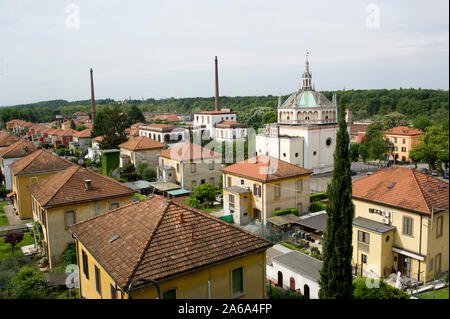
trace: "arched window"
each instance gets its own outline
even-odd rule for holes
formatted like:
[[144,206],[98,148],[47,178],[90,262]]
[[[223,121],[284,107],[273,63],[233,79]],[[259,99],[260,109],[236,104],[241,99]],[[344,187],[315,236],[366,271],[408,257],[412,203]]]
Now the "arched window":
[[292,276],[290,279],[290,289],[291,291],[295,291],[295,280]]
[[282,288],[283,286],[283,275],[281,271],[278,271],[278,281],[277,286],[278,286]]
[[308,285],[306,283],[304,286],[304,290],[303,295],[308,298],[310,298],[310,289]]

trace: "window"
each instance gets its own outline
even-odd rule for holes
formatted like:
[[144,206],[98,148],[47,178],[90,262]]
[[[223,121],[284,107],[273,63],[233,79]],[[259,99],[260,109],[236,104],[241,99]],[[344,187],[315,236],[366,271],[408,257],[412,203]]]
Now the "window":
[[405,216],[403,218],[403,233],[404,235],[413,236],[413,219],[409,217]]
[[366,244],[370,244],[370,234],[365,232],[361,231],[358,230],[358,241]]
[[231,194],[229,194],[229,206],[230,208],[234,208],[235,206],[235,196]]
[[396,145],[395,147],[395,151],[398,151],[398,147]]
[[363,254],[361,254],[361,261],[363,264],[367,264],[367,255]]
[[30,184],[32,184],[38,182],[38,177],[31,177],[30,180]]
[[197,183],[194,179],[191,183],[192,185],[192,189],[194,189],[197,185]]
[[196,165],[197,164],[193,163],[191,165],[191,173],[195,173],[196,171]]
[[83,272],[87,279],[89,279],[89,273],[88,262],[88,258],[85,252],[83,250],[82,252],[82,258]]
[[180,164],[177,163],[176,166],[176,170],[178,174],[179,172],[179,170]]
[[199,184],[203,184],[201,185],[205,184],[205,179],[201,179],[201,183]]
[[406,144],[406,140],[404,139],[402,139],[402,144]]
[[75,214],[74,210],[70,210],[65,212],[65,229],[68,229],[69,226],[75,224]]
[[406,152],[406,147],[402,147],[401,150],[402,152]]
[[211,161],[209,164],[209,170],[213,170],[214,168],[214,161]]
[[111,298],[112,299],[117,299],[117,296],[115,287],[111,284],[110,286]]
[[433,271],[434,266],[433,263],[433,258],[430,258],[429,265],[429,271]]
[[397,143],[397,137],[394,137],[394,143]]
[[275,198],[279,198],[281,194],[280,193],[281,188],[281,184],[275,184],[274,187],[274,196]]
[[176,289],[172,289],[165,291],[162,295],[162,299],[176,299]]
[[227,177],[227,187],[231,187],[232,185],[232,181],[231,177]]
[[332,142],[332,139],[331,138],[327,138],[326,143],[327,146],[330,146]]
[[241,185],[244,185],[244,180],[242,178],[240,181]]
[[261,196],[261,187],[262,186],[255,184],[253,186],[253,194],[256,196]]
[[96,290],[99,294],[101,297],[101,281],[99,268],[95,265],[94,268],[95,266],[95,278]]
[[111,203],[110,206],[110,210],[116,209],[119,208],[119,203]]
[[303,188],[303,181],[304,180],[300,179],[298,180],[297,181],[297,192],[301,192]]
[[437,219],[436,236],[436,238],[441,237],[443,234],[443,216],[439,216]]
[[232,272],[232,296],[235,296],[243,294],[243,269],[241,266],[240,268],[234,269]]

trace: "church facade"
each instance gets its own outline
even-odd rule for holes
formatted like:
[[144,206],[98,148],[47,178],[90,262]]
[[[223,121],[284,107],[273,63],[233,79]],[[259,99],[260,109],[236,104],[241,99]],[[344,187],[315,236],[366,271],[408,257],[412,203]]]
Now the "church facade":
[[281,96],[278,101],[278,122],[265,125],[264,129],[256,137],[256,151],[258,155],[268,155],[311,170],[316,174],[329,172],[333,170],[333,156],[336,144],[335,142],[338,129],[338,120],[336,95],[334,94],[331,102],[323,94],[314,90],[312,86],[312,75],[309,70],[308,54],[306,57],[305,70],[302,76],[301,88],[296,92],[292,94],[281,105]]

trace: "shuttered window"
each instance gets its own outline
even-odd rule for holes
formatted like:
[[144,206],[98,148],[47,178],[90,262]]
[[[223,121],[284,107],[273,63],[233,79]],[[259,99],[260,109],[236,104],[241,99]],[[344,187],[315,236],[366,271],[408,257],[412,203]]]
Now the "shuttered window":
[[404,235],[413,236],[413,219],[409,217],[405,216],[403,216],[403,233]]

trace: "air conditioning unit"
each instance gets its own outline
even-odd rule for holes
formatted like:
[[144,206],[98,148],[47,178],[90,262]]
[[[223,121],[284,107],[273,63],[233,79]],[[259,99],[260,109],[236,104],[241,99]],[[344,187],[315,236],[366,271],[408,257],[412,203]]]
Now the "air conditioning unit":
[[386,211],[384,211],[383,210],[382,215],[386,217],[390,217],[390,212]]
[[384,218],[383,217],[382,222],[386,224],[390,224],[390,219],[388,218]]

